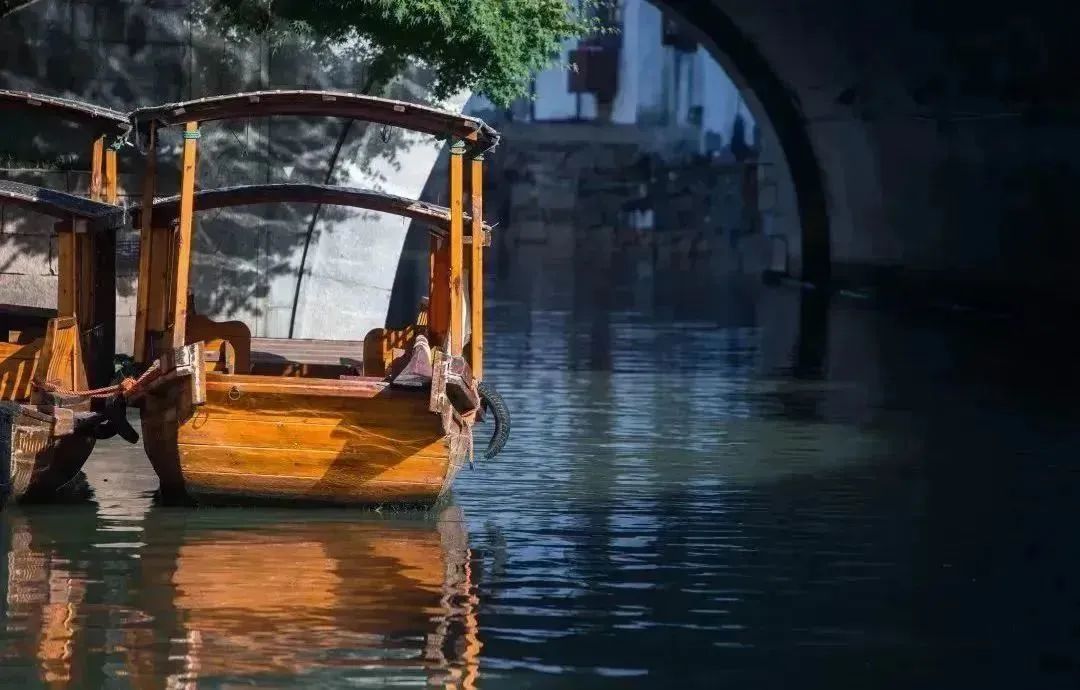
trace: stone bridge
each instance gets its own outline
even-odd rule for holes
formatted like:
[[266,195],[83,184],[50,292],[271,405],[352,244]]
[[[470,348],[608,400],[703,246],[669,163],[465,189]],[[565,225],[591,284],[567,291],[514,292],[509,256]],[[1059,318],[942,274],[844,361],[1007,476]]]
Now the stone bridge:
[[793,271],[807,280],[941,293],[952,298],[995,302],[1079,296],[1080,276],[1073,264],[1080,248],[1080,203],[1076,194],[1080,147],[1078,120],[1080,49],[1075,33],[1080,11],[1075,4],[1044,0],[1016,3],[988,0],[664,0],[660,3],[693,25],[721,63],[748,94],[751,108],[788,165],[797,212],[788,225],[774,230],[789,237]]
[[[1077,127],[1079,43],[1072,35],[1080,9],[1058,0],[1007,3],[990,0],[662,0],[661,5],[691,25],[744,91],[764,132],[764,150],[777,164],[776,220],[765,231],[782,239],[791,276],[822,285],[854,285],[988,302],[1077,297],[1080,279],[1072,264],[1078,248]],[[304,86],[360,90],[364,70],[331,48],[324,55],[232,42],[198,21],[191,1],[41,0],[0,21],[0,87],[44,91],[122,108],[244,89]],[[201,311],[246,319],[260,335],[313,337],[358,337],[384,319],[407,228],[401,221],[326,210],[314,218],[310,208],[279,208],[257,215],[222,213],[201,219],[195,282]],[[331,122],[275,120],[218,126],[207,136],[203,178],[208,185],[277,181],[335,181],[417,196],[425,189],[439,201],[427,179],[440,152],[437,141]],[[6,212],[0,220],[0,300],[20,292],[48,306],[53,255],[45,228]],[[4,118],[3,152],[10,176],[78,191],[86,187],[79,160],[49,166],[61,149],[29,124]],[[392,96],[424,101],[424,76],[419,70],[393,85]],[[138,195],[138,155],[126,153],[124,192]],[[309,232],[313,240],[299,299],[295,299],[300,250]],[[359,222],[378,224],[375,232],[358,234],[347,231]],[[335,318],[329,320],[319,305],[334,303]],[[130,315],[130,283],[120,299]]]

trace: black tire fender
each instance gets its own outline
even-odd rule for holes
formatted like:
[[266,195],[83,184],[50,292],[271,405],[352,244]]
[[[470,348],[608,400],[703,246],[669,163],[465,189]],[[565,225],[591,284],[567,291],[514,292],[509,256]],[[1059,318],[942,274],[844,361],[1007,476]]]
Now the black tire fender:
[[480,381],[477,386],[483,409],[491,413],[495,427],[492,437],[484,454],[485,458],[489,459],[493,458],[501,452],[509,439],[511,420],[509,409],[501,396],[492,385],[485,381]]

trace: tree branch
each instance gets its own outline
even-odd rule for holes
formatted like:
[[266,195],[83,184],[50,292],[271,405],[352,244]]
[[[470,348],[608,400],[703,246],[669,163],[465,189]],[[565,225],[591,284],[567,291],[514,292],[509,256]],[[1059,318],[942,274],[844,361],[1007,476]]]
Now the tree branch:
[[0,0],[0,18],[3,18],[39,1],[40,0]]

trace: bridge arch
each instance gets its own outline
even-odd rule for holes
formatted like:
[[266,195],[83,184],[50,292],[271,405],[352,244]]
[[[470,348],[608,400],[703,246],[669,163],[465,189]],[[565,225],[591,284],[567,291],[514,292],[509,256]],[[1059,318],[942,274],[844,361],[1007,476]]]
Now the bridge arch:
[[649,0],[653,4],[679,18],[721,66],[740,90],[763,133],[763,145],[776,148],[770,154],[781,157],[781,176],[787,176],[792,187],[798,216],[796,224],[788,223],[777,230],[786,241],[783,251],[787,252],[791,271],[805,281],[818,284],[828,283],[831,272],[830,221],[824,176],[808,132],[798,97],[782,80],[752,41],[728,15],[709,0]]

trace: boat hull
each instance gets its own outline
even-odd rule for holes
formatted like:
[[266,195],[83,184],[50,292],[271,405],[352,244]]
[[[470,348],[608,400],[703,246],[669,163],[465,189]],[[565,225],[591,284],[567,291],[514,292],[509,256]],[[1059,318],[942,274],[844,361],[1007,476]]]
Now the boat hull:
[[282,503],[350,505],[401,504],[431,506],[446,492],[471,451],[471,427],[464,422],[429,411],[429,392],[392,389],[384,383],[207,374],[205,404],[191,405],[190,387],[181,379],[148,394],[141,403],[144,447],[161,481],[163,495],[168,499],[190,498],[201,504]]
[[19,501],[48,500],[77,477],[94,447],[96,440],[93,435],[79,433],[60,436],[53,435],[53,424],[47,417],[17,403],[0,402],[0,495]]

